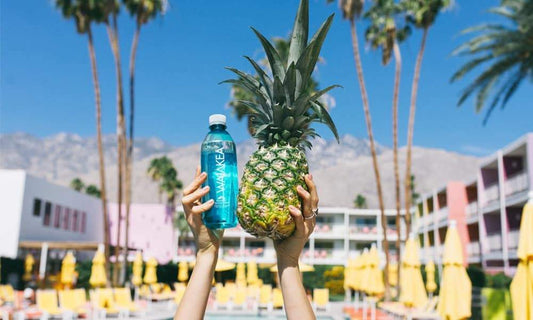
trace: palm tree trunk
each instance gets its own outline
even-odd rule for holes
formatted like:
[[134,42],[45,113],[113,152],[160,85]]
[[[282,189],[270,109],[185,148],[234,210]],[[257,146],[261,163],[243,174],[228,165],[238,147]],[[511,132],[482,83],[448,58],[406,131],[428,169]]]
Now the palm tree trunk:
[[405,178],[404,182],[405,186],[405,210],[406,232],[406,239],[409,235],[411,226],[411,216],[410,211],[412,194],[411,193],[411,171],[412,147],[414,126],[416,109],[416,103],[419,79],[422,60],[425,48],[426,41],[429,28],[424,28],[420,49],[417,58],[415,66],[413,82],[412,85],[411,100],[408,127],[407,148],[406,165]]
[[116,13],[113,16],[113,28],[107,22],[106,26],[114,57],[115,63],[117,82],[117,138],[118,160],[118,165],[117,169],[118,173],[118,181],[117,204],[118,205],[117,230],[116,244],[114,252],[115,260],[115,267],[113,271],[113,284],[118,286],[118,280],[120,264],[119,262],[120,244],[121,235],[122,215],[123,182],[125,162],[125,125],[123,99],[121,61],[118,40],[118,35],[116,17]]
[[109,275],[109,263],[108,263],[110,252],[109,226],[106,187],[104,154],[102,140],[101,113],[101,98],[99,80],[97,70],[96,56],[94,49],[91,26],[89,26],[87,31],[88,37],[88,44],[94,88],[95,97],[96,115],[97,143],[99,158],[99,166],[100,184],[102,208],[104,228],[104,244],[106,261],[105,262],[106,274]]
[[[383,230],[383,248],[385,253],[386,261],[385,270],[388,270],[389,260],[389,251],[387,237],[387,223],[385,215],[383,196],[377,157],[373,135],[370,111],[369,110],[369,104],[360,57],[355,21],[352,19],[350,20],[353,51],[356,69],[362,97],[368,136],[370,144],[377,189],[379,206],[381,213],[381,222]],[[384,273],[385,291],[385,299],[389,300],[389,285],[387,272]]]
[[[400,266],[401,246],[401,240],[400,235],[401,231],[400,208],[401,206],[400,201],[400,180],[398,158],[398,105],[402,63],[401,54],[397,41],[394,41],[393,50],[395,61],[395,74],[393,98],[392,118],[393,122],[393,157],[394,167],[395,189],[396,211],[396,229],[397,235],[396,244],[397,258],[398,266]],[[397,270],[397,279],[400,279],[400,267],[398,267]],[[399,291],[399,280],[396,286]]]
[[125,232],[125,247],[123,253],[123,258],[124,264],[127,260],[129,239],[129,229],[130,211],[132,191],[132,180],[133,158],[134,130],[134,96],[135,62],[139,36],[140,34],[140,25],[138,22],[134,36],[131,49],[129,70],[130,76],[130,108],[129,131],[129,139],[126,160],[126,209]]

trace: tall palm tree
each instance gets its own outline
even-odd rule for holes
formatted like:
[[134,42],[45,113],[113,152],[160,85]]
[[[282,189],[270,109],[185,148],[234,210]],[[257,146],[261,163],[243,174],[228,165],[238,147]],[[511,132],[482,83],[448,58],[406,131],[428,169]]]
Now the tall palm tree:
[[102,4],[104,8],[104,20],[106,27],[110,44],[114,59],[115,65],[117,93],[117,122],[116,126],[117,142],[117,151],[118,155],[117,160],[117,212],[117,231],[115,249],[114,251],[115,261],[112,278],[113,285],[118,285],[120,271],[119,255],[121,248],[121,228],[123,216],[122,213],[122,205],[124,194],[123,185],[124,187],[125,167],[126,143],[126,131],[123,96],[121,59],[119,42],[117,18],[120,8],[120,3],[116,0],[103,0]]
[[85,192],[88,195],[95,196],[93,197],[101,198],[101,192],[96,185],[91,184],[86,187]]
[[527,0],[502,0],[500,6],[490,9],[489,12],[504,18],[508,23],[492,24],[485,24],[466,29],[461,33],[466,34],[480,33],[454,50],[453,54],[472,57],[470,61],[466,62],[451,78],[452,82],[459,80],[479,66],[484,65],[485,69],[464,89],[457,105],[462,105],[472,94],[477,93],[475,99],[475,106],[476,112],[480,112],[485,106],[487,100],[492,93],[492,100],[488,107],[483,122],[486,123],[492,112],[499,105],[503,109],[524,80],[529,79],[533,83],[533,1]]
[[147,171],[148,176],[155,182],[159,183],[158,193],[159,195],[159,202],[163,201],[162,200],[162,195],[164,190],[161,187],[161,183],[164,173],[168,167],[172,166],[171,160],[165,156],[159,158],[155,158],[150,161]]
[[94,90],[95,100],[97,143],[99,162],[99,168],[100,188],[104,229],[104,241],[106,261],[104,265],[109,272],[109,264],[108,264],[110,252],[109,225],[106,190],[105,167],[104,155],[102,139],[101,114],[101,97],[99,79],[97,69],[96,54],[95,54],[91,24],[103,22],[104,16],[103,9],[99,3],[87,0],[56,0],[56,7],[62,11],[64,17],[69,19],[74,18],[76,25],[77,32],[81,34],[87,34],[89,55],[90,59]]
[[[343,18],[349,20],[351,29],[353,52],[358,80],[362,98],[368,137],[369,139],[377,190],[378,198],[378,202],[381,214],[382,228],[384,229],[383,238],[383,249],[385,253],[386,263],[386,271],[389,263],[389,247],[386,230],[387,227],[384,204],[380,173],[372,127],[372,123],[371,118],[368,98],[360,56],[357,34],[356,24],[356,20],[360,17],[363,10],[363,0],[339,0],[339,7],[343,14]],[[384,272],[385,291],[386,299],[389,298],[388,274]],[[326,0],[332,2],[335,0]]]
[[[400,180],[398,156],[398,105],[402,63],[401,54],[398,43],[404,41],[410,31],[409,25],[398,26],[397,20],[402,15],[402,7],[393,0],[374,0],[372,5],[365,14],[365,18],[370,19],[370,24],[365,33],[367,41],[373,49],[381,48],[382,54],[382,64],[387,66],[393,55],[395,62],[395,70],[393,94],[392,109],[393,154],[393,168],[395,184],[396,220],[396,227],[398,235],[396,242],[397,254],[398,260],[400,257],[401,240],[400,235],[401,230],[401,221],[400,210],[401,206],[400,191]],[[398,268],[398,279],[400,276],[400,268]]]
[[[164,0],[121,0],[132,17],[134,17],[136,25],[131,47],[129,65],[129,84],[130,100],[129,123],[129,135],[127,143],[127,149],[125,163],[126,168],[125,177],[125,199],[126,207],[125,230],[125,247],[123,251],[123,264],[127,262],[127,246],[129,242],[129,226],[132,185],[133,156],[134,138],[135,89],[135,69],[136,55],[141,26],[148,23],[152,19],[156,17],[159,13],[164,13],[168,2]],[[125,269],[123,265],[123,271]]]
[[403,0],[402,4],[407,15],[407,21],[416,28],[423,30],[420,48],[417,57],[415,65],[414,74],[411,91],[411,96],[408,127],[406,158],[406,166],[404,182],[405,204],[406,237],[409,236],[411,225],[411,215],[410,211],[411,205],[411,184],[412,148],[417,96],[421,65],[425,49],[426,42],[429,29],[434,23],[440,11],[450,5],[450,0]]

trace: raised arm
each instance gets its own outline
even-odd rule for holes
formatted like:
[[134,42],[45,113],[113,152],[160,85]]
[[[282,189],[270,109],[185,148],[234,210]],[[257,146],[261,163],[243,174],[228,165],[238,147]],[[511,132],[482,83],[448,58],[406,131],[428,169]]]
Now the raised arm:
[[207,178],[207,173],[200,173],[200,168],[198,167],[196,173],[195,178],[191,184],[184,189],[182,201],[186,219],[193,233],[197,248],[196,263],[184,295],[180,303],[177,311],[174,317],[175,320],[191,319],[192,320],[200,320],[204,318],[205,311],[211,287],[215,267],[218,257],[218,250],[220,245],[223,232],[209,230],[202,222],[202,213],[210,209],[213,205],[215,201],[211,200],[202,204],[200,199],[209,192],[209,187],[200,188]]
[[287,319],[292,320],[296,319],[301,320],[316,319],[310,303],[306,295],[298,265],[299,258],[306,242],[313,231],[316,223],[316,216],[318,201],[318,197],[315,184],[312,179],[312,175],[308,174],[304,178],[310,192],[298,185],[298,193],[302,200],[302,209],[291,206],[289,208],[290,213],[295,221],[296,227],[294,234],[288,238],[281,241],[275,241],[274,244],[276,250],[279,276],[279,282],[281,287]]

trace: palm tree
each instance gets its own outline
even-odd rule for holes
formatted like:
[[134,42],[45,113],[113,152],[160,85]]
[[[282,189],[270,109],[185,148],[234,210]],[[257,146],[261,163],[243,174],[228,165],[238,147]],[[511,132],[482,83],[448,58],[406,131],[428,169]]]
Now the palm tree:
[[411,184],[412,150],[414,125],[416,109],[416,104],[421,65],[429,29],[434,23],[439,12],[450,5],[450,0],[403,0],[402,4],[407,15],[407,21],[416,28],[423,30],[420,48],[417,57],[415,66],[411,92],[411,98],[408,125],[406,165],[404,184],[405,200],[406,237],[409,236],[411,225],[411,216],[410,212],[411,204]]
[[[381,214],[382,227],[384,231],[383,236],[384,237],[383,246],[386,261],[385,270],[387,270],[389,262],[389,248],[386,231],[387,227],[384,205],[383,194],[379,168],[373,132],[368,97],[363,72],[358,43],[356,26],[355,22],[360,17],[363,10],[363,0],[339,0],[339,5],[343,14],[343,18],[349,20],[351,29],[353,52],[356,70],[362,97],[365,119],[372,157],[378,197],[378,201]],[[384,273],[385,294],[387,300],[389,296],[388,274]],[[333,2],[333,0],[326,0],[329,2]]]
[[103,8],[95,2],[87,0],[56,0],[56,7],[62,11],[64,17],[69,19],[74,18],[76,25],[77,32],[81,34],[87,34],[89,55],[90,58],[95,97],[97,143],[99,159],[99,171],[102,209],[104,229],[104,239],[106,262],[106,270],[109,270],[108,260],[110,252],[109,226],[107,206],[105,168],[104,153],[102,139],[101,116],[101,97],[96,58],[93,41],[91,23],[99,23],[103,21]]
[[161,187],[161,183],[164,173],[168,167],[172,166],[170,159],[164,156],[160,158],[155,158],[151,160],[149,165],[147,171],[148,176],[155,182],[159,182],[159,187],[158,191],[159,197],[159,202],[161,202],[162,195],[164,190]]
[[85,189],[85,185],[84,183],[81,179],[77,177],[77,178],[72,179],[70,183],[70,188],[74,189],[76,191],[81,192]]
[[85,192],[86,194],[99,198],[101,198],[101,192],[96,185],[91,184],[86,187]]
[[130,55],[129,66],[130,111],[129,114],[129,133],[125,163],[126,167],[125,182],[125,196],[126,208],[125,231],[125,241],[126,247],[123,251],[123,265],[127,260],[127,246],[129,242],[129,226],[132,185],[133,155],[134,135],[135,87],[134,88],[135,79],[135,69],[136,55],[141,26],[147,23],[152,19],[156,17],[158,13],[165,13],[167,2],[164,0],[122,0],[130,15],[134,17],[136,23],[136,27],[133,38]]
[[122,84],[122,74],[121,59],[119,43],[117,18],[120,7],[118,0],[102,0],[102,5],[104,9],[104,21],[107,30],[108,36],[114,59],[115,66],[117,93],[117,122],[116,126],[117,142],[117,151],[118,155],[117,160],[117,206],[118,210],[116,243],[114,252],[115,260],[115,267],[113,270],[112,283],[117,286],[119,279],[119,275],[121,272],[118,258],[121,247],[120,241],[121,237],[122,211],[122,203],[124,195],[123,189],[125,173],[126,139],[126,129],[124,111],[123,93]]
[[367,208],[367,204],[366,197],[360,194],[357,194],[356,199],[355,197],[354,204],[355,208],[361,209],[365,209]]
[[487,100],[492,93],[492,100],[488,107],[483,122],[485,124],[493,111],[498,105],[503,109],[524,80],[528,78],[531,84],[533,80],[533,2],[526,0],[504,0],[499,7],[492,8],[488,11],[506,19],[508,24],[485,24],[466,29],[461,33],[466,34],[480,33],[454,50],[453,55],[471,56],[471,60],[465,63],[451,78],[452,82],[462,79],[466,74],[473,73],[474,68],[484,65],[485,69],[464,89],[458,103],[460,107],[472,94],[476,93],[475,104],[476,112],[480,112],[485,106]]
[[[382,54],[382,64],[386,66],[390,61],[392,55],[394,55],[395,65],[395,71],[392,108],[393,160],[395,186],[396,214],[396,227],[398,234],[400,234],[401,224],[400,207],[401,209],[400,188],[400,179],[398,157],[398,106],[401,70],[402,60],[398,42],[402,42],[410,32],[410,27],[406,25],[398,27],[398,23],[396,21],[402,12],[402,7],[393,0],[374,0],[373,4],[365,14],[365,18],[370,19],[370,24],[366,31],[366,38],[373,49],[381,48]],[[399,235],[396,240],[397,256],[399,260],[400,257],[400,244],[401,240]],[[398,279],[399,277],[400,268],[398,268]]]

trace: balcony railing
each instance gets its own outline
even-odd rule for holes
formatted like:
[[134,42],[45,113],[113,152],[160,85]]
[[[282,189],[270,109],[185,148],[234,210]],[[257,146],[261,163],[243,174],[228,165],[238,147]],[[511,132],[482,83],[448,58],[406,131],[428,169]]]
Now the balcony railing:
[[499,187],[498,183],[496,183],[492,185],[485,188],[485,198],[487,203],[498,200],[499,198]]
[[195,256],[196,254],[196,249],[195,247],[185,246],[186,247],[180,246],[178,249],[178,256],[186,257],[187,256]]
[[470,202],[466,207],[465,209],[467,218],[477,216],[478,212],[478,202],[476,201],[472,202]]
[[227,248],[223,248],[223,255],[230,258],[237,257],[255,257],[259,258],[264,256],[264,248],[258,247],[260,248],[255,248],[247,247],[243,250],[237,247],[225,247]]
[[443,207],[445,208],[441,208],[436,214],[437,222],[439,222],[446,221],[448,217],[448,213],[449,213],[448,207]]
[[498,251],[502,250],[502,241],[501,236],[500,234],[497,234],[493,235],[489,235],[487,238],[489,247],[489,251],[493,252],[494,251]]
[[364,234],[373,235],[377,234],[377,226],[375,225],[352,225],[349,230],[350,232],[350,234]]
[[480,249],[479,242],[472,242],[467,244],[467,251],[468,255],[472,257],[481,255],[480,254]]
[[513,175],[512,177],[508,178],[506,182],[505,183],[505,194],[507,195],[511,195],[522,191],[527,189],[528,187],[528,179],[527,172],[523,172]]
[[518,247],[519,237],[519,230],[510,230],[508,234],[508,245],[510,249],[515,249]]

